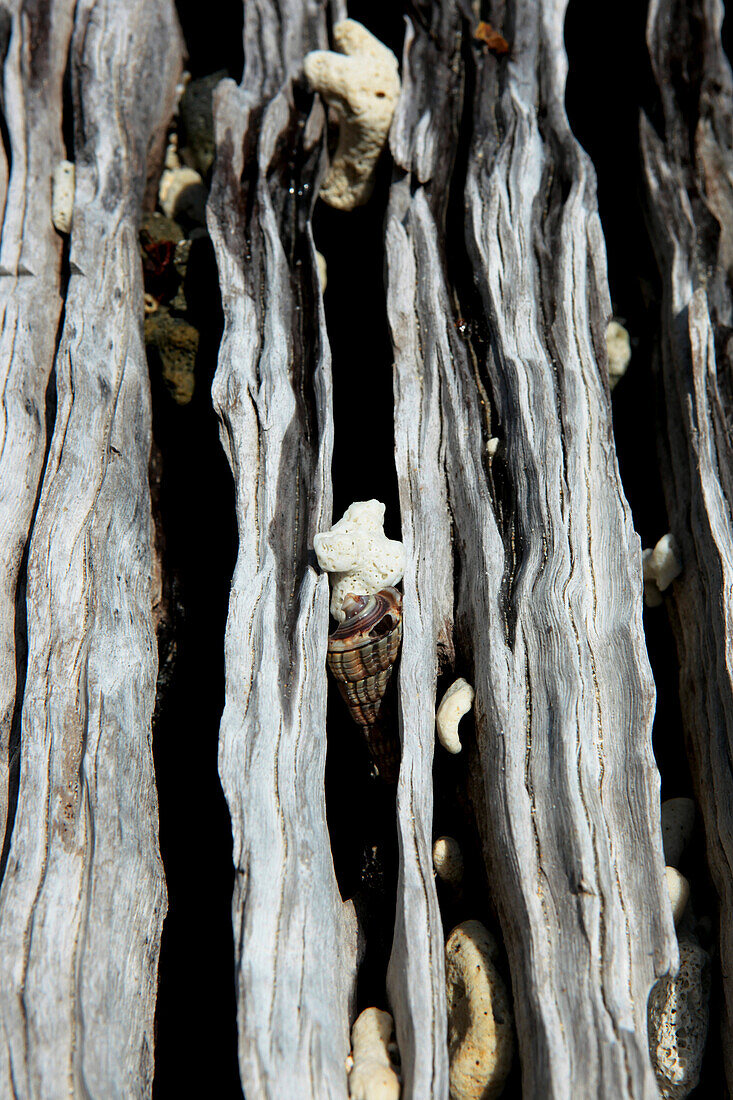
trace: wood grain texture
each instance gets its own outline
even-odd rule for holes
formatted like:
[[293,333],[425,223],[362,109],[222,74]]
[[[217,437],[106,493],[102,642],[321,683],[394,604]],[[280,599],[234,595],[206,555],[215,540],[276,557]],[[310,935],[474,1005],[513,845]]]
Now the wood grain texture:
[[722,3],[710,0],[694,6],[651,0],[646,36],[662,107],[659,134],[645,117],[641,129],[652,234],[663,283],[660,342],[662,415],[660,427],[660,463],[670,526],[681,550],[683,571],[670,590],[667,606],[676,638],[680,670],[680,698],[688,750],[705,827],[709,867],[720,899],[720,962],[723,979],[724,1007],[721,1029],[728,1086],[733,1089],[733,790],[733,661],[731,656],[733,567],[733,456],[731,438],[733,357],[730,339],[733,316],[730,279],[733,268],[733,79],[721,45]]
[[[402,104],[392,135],[393,154],[407,181],[396,182],[387,236],[391,287],[400,288],[401,313],[392,312],[401,391],[413,370],[414,404],[398,406],[395,436],[406,452],[422,418],[427,446],[417,475],[402,467],[402,499],[445,553],[443,479],[446,475],[458,568],[457,643],[473,667],[477,745],[477,795],[491,890],[498,905],[512,976],[526,1096],[655,1097],[657,1090],[646,1047],[646,1002],[653,980],[676,963],[676,945],[664,880],[659,818],[659,778],[650,748],[654,691],[643,638],[640,548],[618,477],[605,372],[604,334],[610,308],[592,168],[570,133],[563,104],[566,63],[562,37],[565,3],[507,3],[503,31],[512,41],[509,60],[500,61],[476,42],[461,46],[460,34],[471,37],[470,17],[448,27],[453,6],[445,4],[441,26],[426,7],[406,51]],[[413,563],[417,578],[405,578],[405,654],[420,636],[410,587],[418,589],[422,617],[439,631],[442,617],[425,565]],[[446,118],[460,120],[464,142],[445,147]],[[439,393],[441,432],[427,435],[433,393]],[[411,353],[400,366],[399,350],[417,330],[421,338]],[[437,79],[449,88],[433,113],[430,98]],[[432,507],[421,510],[421,478],[431,483]],[[450,102],[465,87],[469,93],[461,111]],[[486,451],[489,437],[501,440],[498,458]],[[450,197],[443,173],[455,158]]]
[[245,6],[245,74],[241,88],[226,80],[218,87],[215,107],[217,164],[209,206],[209,224],[219,267],[225,325],[212,397],[221,420],[222,440],[234,475],[239,542],[226,634],[226,699],[220,738],[220,773],[232,820],[235,871],[234,916],[240,1076],[246,1097],[345,1097],[351,1002],[356,969],[357,929],[352,903],[343,904],[336,885],[325,813],[326,673],[329,589],[327,576],[316,574],[312,544],[315,533],[330,526],[332,426],[330,360],[309,219],[319,176],[323,169],[323,109],[301,82],[304,53],[327,45],[323,5],[299,0],[255,0]]
[[9,859],[0,894],[0,1091],[18,1097],[149,1096],[153,1071],[153,1029],[159,941],[167,897],[158,847],[157,804],[151,748],[151,723],[158,661],[151,610],[152,538],[148,473],[151,432],[149,384],[141,334],[143,292],[137,233],[149,141],[172,112],[182,46],[174,10],[168,0],[134,0],[122,6],[104,0],[82,0],[76,6],[72,53],[76,195],[63,333],[55,365],[57,413],[32,534],[28,566],[28,668],[22,714],[20,791]]
[[400,857],[395,934],[388,975],[388,987],[402,1063],[404,1099],[448,1095],[448,1060],[443,927],[437,901],[432,863],[433,767],[438,656],[449,662],[452,655],[453,563],[441,392],[441,362],[450,355],[445,327],[452,324],[441,267],[437,205],[445,204],[460,102],[449,64],[460,28],[446,5],[444,14],[436,5],[431,35],[408,28],[403,57],[403,91],[392,127],[391,148],[396,164],[408,171],[396,174],[391,190],[386,225],[387,303],[394,350],[395,449],[406,563],[403,585],[403,642],[399,673],[399,697],[402,762],[397,794],[397,822]]
[[3,212],[0,233],[0,517],[0,709],[0,848],[6,831],[10,776],[17,785],[18,737],[16,706],[16,671],[25,661],[24,642],[16,648],[16,617],[24,618],[23,593],[17,592],[46,450],[46,391],[53,364],[62,303],[60,282],[62,241],[51,222],[51,168],[65,156],[62,138],[62,84],[73,20],[74,0],[61,0],[48,10],[44,3],[19,1],[0,8],[0,58],[3,62],[2,109],[12,170],[9,178],[5,149],[0,147],[0,208]]

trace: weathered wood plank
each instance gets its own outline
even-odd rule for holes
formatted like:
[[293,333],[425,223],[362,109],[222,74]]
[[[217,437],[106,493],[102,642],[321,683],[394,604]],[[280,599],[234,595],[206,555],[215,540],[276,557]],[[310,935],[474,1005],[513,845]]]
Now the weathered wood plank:
[[[397,821],[400,857],[395,936],[389,968],[388,985],[402,1062],[404,1098],[448,1095],[448,1060],[443,927],[437,902],[432,864],[433,766],[438,651],[448,658],[452,650],[453,564],[441,400],[441,359],[448,354],[445,326],[452,323],[439,263],[434,254],[439,237],[431,200],[444,207],[457,132],[456,109],[461,110],[456,77],[449,65],[460,32],[457,17],[446,4],[443,11],[436,7],[430,34],[408,28],[403,57],[403,92],[393,124],[391,146],[396,165],[409,171],[393,180],[386,223],[387,292],[389,319],[394,347],[395,447],[406,561],[403,583],[403,642],[399,674],[399,695],[402,762],[397,794]],[[428,111],[429,132],[415,132]]]
[[240,1076],[247,1097],[345,1097],[349,1017],[356,968],[357,936],[353,905],[341,902],[335,878],[325,813],[327,578],[313,569],[313,534],[330,526],[332,426],[330,359],[309,220],[323,154],[323,110],[297,82],[306,51],[327,46],[323,5],[292,0],[255,0],[245,6],[245,73],[241,87],[225,80],[216,95],[217,166],[209,206],[209,222],[219,267],[225,325],[212,396],[222,423],[222,439],[234,476],[240,545],[232,588],[226,638],[226,700],[220,739],[220,772],[232,819],[235,869],[234,913]]
[[64,156],[62,137],[62,84],[73,20],[74,0],[61,0],[51,6],[18,0],[0,18],[0,56],[3,60],[2,106],[12,165],[6,203],[7,161],[4,149],[0,149],[0,206],[3,210],[0,244],[0,559],[4,565],[0,573],[0,848],[6,831],[11,763],[17,772],[17,731],[12,731],[16,698],[16,673],[26,654],[16,651],[16,598],[21,567],[39,487],[46,446],[46,390],[53,363],[62,302],[60,291],[62,241],[51,222],[51,170]]
[[709,867],[720,898],[720,961],[723,980],[724,1010],[721,1028],[728,1085],[733,1088],[733,788],[733,669],[731,660],[733,564],[733,459],[729,429],[733,406],[730,383],[733,366],[729,336],[733,313],[729,279],[733,260],[733,79],[721,43],[722,3],[712,0],[690,6],[651,0],[646,36],[662,106],[663,134],[657,135],[648,120],[642,118],[642,141],[653,239],[663,282],[660,344],[662,415],[659,441],[660,463],[671,530],[681,550],[683,573],[673,584],[666,602],[676,639],[680,670],[680,701],[697,798],[704,819]]
[[151,748],[151,723],[158,663],[151,609],[152,531],[148,482],[150,402],[147,366],[141,339],[142,279],[136,236],[149,143],[171,112],[181,64],[181,42],[174,10],[168,0],[135,0],[122,6],[102,0],[82,0],[77,4],[72,49],[76,190],[69,283],[61,343],[56,360],[57,415],[31,540],[28,567],[28,669],[22,716],[20,793],[10,855],[0,894],[0,1082],[5,1095],[51,1098],[72,1095],[123,1097],[150,1095],[153,1069],[153,1027],[159,942],[166,901],[157,834],[157,805]]
[[[474,44],[464,73],[459,41],[447,42],[442,66],[427,63],[435,30],[420,23],[405,63],[403,90],[422,108],[403,106],[392,140],[396,162],[408,175],[411,198],[388,228],[391,274],[396,286],[409,279],[409,250],[413,252],[414,309],[419,324],[418,371],[422,394],[399,409],[395,433],[407,443],[434,390],[440,392],[442,445],[460,572],[456,641],[474,670],[479,806],[490,884],[498,907],[511,967],[525,1091],[530,1096],[657,1096],[646,1040],[646,1002],[652,982],[676,961],[676,944],[664,879],[659,817],[659,779],[650,748],[654,690],[642,635],[640,547],[621,488],[613,445],[608,391],[603,376],[605,325],[611,313],[592,168],[569,131],[563,105],[566,64],[562,34],[565,3],[508,3],[503,24],[515,36],[505,62]],[[465,78],[473,93],[461,125],[471,127],[467,163],[451,182],[466,213],[465,252],[453,238],[449,264],[442,246],[446,183],[431,171],[434,156],[442,169],[452,156],[439,142],[447,110],[430,111],[428,96],[438,72],[452,73],[457,95]],[[423,517],[415,491],[402,494],[441,546],[441,456],[433,441],[430,462],[421,461],[419,476],[430,481],[434,508]],[[415,324],[399,318],[394,337],[398,350]],[[454,308],[468,319],[468,345],[456,331]],[[405,653],[412,643],[406,574]],[[486,444],[498,436],[499,458],[491,458]],[[425,603],[436,597],[427,583]]]

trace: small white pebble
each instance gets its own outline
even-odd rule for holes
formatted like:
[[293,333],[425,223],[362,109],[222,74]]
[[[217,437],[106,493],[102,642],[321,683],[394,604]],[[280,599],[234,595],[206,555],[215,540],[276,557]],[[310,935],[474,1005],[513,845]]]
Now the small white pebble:
[[672,534],[668,533],[661,538],[656,544],[648,563],[654,574],[654,578],[661,593],[680,575],[682,568],[678,546]]
[[612,390],[625,373],[629,364],[631,356],[631,347],[629,333],[621,324],[612,320],[607,327],[606,336],[606,342],[608,359],[609,385]]
[[667,866],[665,870],[666,883],[671,903],[675,927],[679,925],[689,900],[690,888],[688,880],[673,867]]
[[63,160],[55,167],[52,179],[52,197],[51,206],[52,220],[55,227],[59,232],[66,234],[70,233],[73,217],[73,212],[75,188],[75,166],[71,161]]
[[443,836],[436,839],[433,848],[433,862],[436,873],[444,881],[455,888],[459,885],[463,877],[464,864],[460,845],[453,837]]

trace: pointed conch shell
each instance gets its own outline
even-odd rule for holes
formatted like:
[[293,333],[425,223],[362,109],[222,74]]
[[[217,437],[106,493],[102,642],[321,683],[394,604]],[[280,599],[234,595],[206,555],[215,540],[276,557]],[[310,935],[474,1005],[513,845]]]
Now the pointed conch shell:
[[354,721],[362,727],[372,756],[381,776],[388,782],[396,781],[399,764],[399,748],[395,737],[388,737],[380,724],[384,695],[397,659],[402,635],[401,595],[394,587],[388,587],[372,595],[348,595],[342,604],[347,618],[329,635],[327,662]]

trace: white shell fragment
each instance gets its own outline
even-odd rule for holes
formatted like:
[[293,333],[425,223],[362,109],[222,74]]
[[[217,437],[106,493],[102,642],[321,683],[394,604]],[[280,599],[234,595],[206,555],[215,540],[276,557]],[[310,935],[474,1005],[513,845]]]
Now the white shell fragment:
[[453,929],[446,944],[446,982],[451,1100],[493,1100],[500,1095],[511,1066],[513,1051],[512,1015],[505,985],[494,963],[497,953],[496,943],[486,928],[478,921],[468,920]]
[[675,868],[668,865],[665,869],[665,878],[671,904],[675,928],[679,925],[688,903],[690,894],[690,888],[688,880]]
[[67,160],[63,160],[55,167],[52,179],[52,193],[51,210],[53,226],[60,232],[66,234],[70,232],[72,223],[75,188],[75,165]]
[[462,882],[464,866],[462,853],[458,841],[448,836],[443,836],[436,839],[433,846],[433,865],[438,876],[451,886],[456,887]]
[[652,988],[648,1005],[648,1027],[650,1054],[661,1095],[666,1100],[684,1100],[698,1083],[708,1026],[709,974],[710,957],[697,942],[682,936],[679,941],[680,965],[677,976],[661,978]]
[[455,754],[461,751],[461,744],[458,734],[458,726],[461,719],[472,707],[474,698],[474,689],[464,678],[458,678],[446,691],[436,713],[436,726],[439,741],[448,752]]
[[359,1016],[352,1027],[352,1044],[351,1067],[349,1071],[349,1097],[353,1100],[399,1100],[401,1088],[400,1079],[394,1068],[390,1055],[390,1042],[393,1032],[393,1018],[389,1013],[374,1007],[366,1008]]
[[659,540],[653,550],[644,550],[642,556],[645,601],[648,606],[657,606],[662,603],[661,594],[682,571],[678,546],[672,534],[668,533]]
[[691,838],[693,830],[695,817],[695,805],[693,799],[681,797],[667,800],[662,804],[661,811],[662,833],[666,865],[677,868]]
[[349,594],[360,595],[373,594],[400,581],[404,572],[404,547],[401,542],[387,539],[383,530],[385,505],[373,499],[368,501],[352,503],[343,516],[329,531],[317,534],[314,539],[314,548],[320,568],[332,574],[331,614],[340,623],[346,618],[343,608],[344,598]]
[[304,60],[305,74],[311,86],[338,113],[340,126],[337,149],[318,196],[328,204],[343,210],[350,210],[368,201],[372,192],[377,161],[386,141],[400,91],[397,57],[358,22],[348,19],[334,26],[333,37],[338,52],[316,51],[307,54]]
[[610,321],[606,331],[606,342],[608,359],[609,385],[612,390],[626,371],[631,357],[631,346],[629,334],[621,324],[615,321]]
[[321,293],[324,293],[327,285],[327,264],[325,258],[318,250],[316,253],[316,261]]

